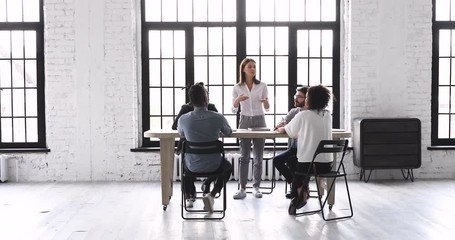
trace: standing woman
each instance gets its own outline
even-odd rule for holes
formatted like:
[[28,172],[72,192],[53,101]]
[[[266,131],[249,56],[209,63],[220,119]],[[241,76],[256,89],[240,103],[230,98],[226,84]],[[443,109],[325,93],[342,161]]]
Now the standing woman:
[[[256,62],[250,58],[246,58],[240,63],[239,74],[239,82],[234,86],[232,95],[233,97],[233,113],[237,113],[241,106],[239,129],[246,129],[251,128],[266,127],[264,111],[269,111],[269,106],[267,84],[256,79]],[[265,139],[253,138],[255,139],[241,138],[239,140],[241,155],[239,167],[239,178],[240,188],[238,192],[234,194],[233,199],[242,199],[246,197],[246,187],[249,167],[251,146],[253,142],[253,195],[257,198],[261,198],[262,194],[259,189],[262,175],[262,168],[263,154],[265,143]]]

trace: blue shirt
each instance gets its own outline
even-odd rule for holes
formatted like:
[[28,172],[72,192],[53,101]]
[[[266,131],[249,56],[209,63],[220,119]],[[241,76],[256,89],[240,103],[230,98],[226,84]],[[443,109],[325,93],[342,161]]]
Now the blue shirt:
[[[215,141],[219,138],[221,133],[226,136],[231,134],[232,130],[224,116],[216,112],[210,111],[205,107],[195,107],[194,111],[184,114],[179,118],[177,130],[181,136],[186,138],[189,142],[206,142]],[[186,154],[185,156],[186,164],[189,170],[193,172],[211,172],[218,169],[222,160],[219,154],[198,155],[194,154]]]

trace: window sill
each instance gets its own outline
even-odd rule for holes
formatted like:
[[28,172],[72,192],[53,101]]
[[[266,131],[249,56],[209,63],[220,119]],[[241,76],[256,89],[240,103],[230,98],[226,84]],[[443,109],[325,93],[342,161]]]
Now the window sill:
[[133,148],[129,150],[132,152],[159,152],[160,150],[160,148],[158,147],[141,147],[137,148]]
[[4,149],[0,149],[0,153],[41,153],[41,152],[45,153],[50,152],[50,149],[48,148],[6,148]]
[[427,147],[427,150],[455,150],[455,146],[429,146],[431,147]]

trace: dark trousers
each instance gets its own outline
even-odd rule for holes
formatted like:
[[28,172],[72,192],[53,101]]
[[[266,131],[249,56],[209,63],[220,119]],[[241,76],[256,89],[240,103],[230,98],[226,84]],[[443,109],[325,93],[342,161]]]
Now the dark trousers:
[[296,169],[297,159],[297,148],[288,148],[287,150],[281,153],[274,157],[273,162],[273,163],[275,167],[284,177],[288,183],[292,182],[294,178],[294,173]]
[[[294,181],[292,182],[292,186],[293,190],[295,190],[300,187],[303,186],[303,190],[309,191],[308,190],[308,185],[311,177],[314,172],[311,162],[298,162],[296,166],[295,176],[294,177]],[[332,168],[332,164],[331,162],[327,163],[324,163],[314,162],[317,173],[326,173],[330,172]]]
[[[219,193],[222,189],[224,184],[223,183],[224,181],[228,182],[230,178],[233,171],[233,168],[230,162],[224,160],[220,166],[215,172],[222,172],[223,174],[217,177],[216,178],[215,185],[212,191],[211,190],[211,195],[214,196]],[[196,181],[196,177],[190,177],[186,176],[184,180],[184,190],[185,194],[194,195],[195,197],[196,190],[195,192],[195,187],[194,182]],[[191,173],[192,172],[187,169],[184,170],[187,171]],[[215,179],[210,177],[208,180],[211,179]]]

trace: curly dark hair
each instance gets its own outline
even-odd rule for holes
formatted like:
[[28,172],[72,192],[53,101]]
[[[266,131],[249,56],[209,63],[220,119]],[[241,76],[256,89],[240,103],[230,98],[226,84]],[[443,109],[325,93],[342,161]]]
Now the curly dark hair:
[[308,104],[308,109],[311,110],[316,110],[320,111],[325,109],[327,107],[332,95],[329,89],[321,85],[316,85],[318,86],[311,86],[308,90],[307,94],[307,98],[306,100]]
[[197,107],[202,107],[206,105],[208,100],[207,101],[207,96],[206,91],[203,85],[199,84],[194,84],[196,85],[191,86],[189,90],[189,96],[191,104],[192,104]]

